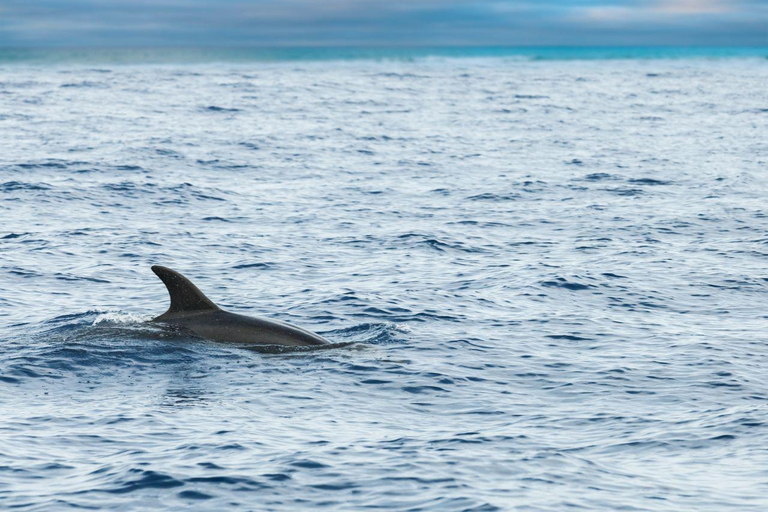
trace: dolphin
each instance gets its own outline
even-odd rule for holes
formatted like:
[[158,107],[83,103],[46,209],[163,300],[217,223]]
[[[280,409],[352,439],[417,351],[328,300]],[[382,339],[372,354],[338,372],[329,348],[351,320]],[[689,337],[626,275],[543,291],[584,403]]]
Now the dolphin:
[[328,340],[307,330],[279,321],[230,313],[221,309],[209,299],[190,281],[181,274],[168,268],[156,265],[151,267],[152,271],[162,280],[169,292],[171,303],[169,309],[163,314],[153,319],[152,321],[187,330],[200,337],[216,341],[253,344],[267,346],[300,347],[331,345]]

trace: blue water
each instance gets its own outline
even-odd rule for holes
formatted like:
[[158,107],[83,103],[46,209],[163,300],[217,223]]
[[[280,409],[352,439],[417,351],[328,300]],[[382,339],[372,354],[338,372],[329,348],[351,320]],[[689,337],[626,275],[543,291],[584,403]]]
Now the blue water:
[[[488,56],[439,59],[138,64],[17,61],[0,69],[0,510],[320,510],[480,511],[523,510],[763,511],[768,505],[768,220],[767,197],[768,60],[759,56],[719,59],[522,60]],[[166,289],[149,269],[155,263],[182,271],[224,309],[292,322],[351,346],[321,352],[266,354],[164,331],[145,322],[168,307]]]

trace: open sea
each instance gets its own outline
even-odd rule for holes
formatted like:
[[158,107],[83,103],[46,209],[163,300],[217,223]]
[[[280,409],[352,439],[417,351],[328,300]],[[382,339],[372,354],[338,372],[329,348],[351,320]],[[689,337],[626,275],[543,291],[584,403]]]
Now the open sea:
[[[768,49],[626,49],[315,50],[0,50],[0,510],[399,511],[766,511],[768,499]],[[171,333],[145,322],[168,308],[167,290],[149,269],[155,263],[181,271],[225,310],[293,322],[348,347],[312,352],[265,353]]]

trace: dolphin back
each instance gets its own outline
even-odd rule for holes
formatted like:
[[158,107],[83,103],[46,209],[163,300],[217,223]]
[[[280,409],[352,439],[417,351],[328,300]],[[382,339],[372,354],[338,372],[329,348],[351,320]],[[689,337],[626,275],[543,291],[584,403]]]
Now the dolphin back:
[[306,346],[329,345],[329,341],[316,334],[296,326],[265,318],[249,317],[223,311],[209,299],[190,281],[178,272],[162,266],[153,266],[152,270],[165,284],[170,295],[171,303],[170,308],[162,315],[152,320],[184,328],[201,337],[217,341],[255,344],[259,345]]
[[221,309],[204,295],[194,284],[181,274],[169,268],[156,265],[152,267],[153,272],[163,281],[169,293],[171,302],[169,309],[162,315],[154,319],[161,321],[180,313],[212,311],[217,311]]

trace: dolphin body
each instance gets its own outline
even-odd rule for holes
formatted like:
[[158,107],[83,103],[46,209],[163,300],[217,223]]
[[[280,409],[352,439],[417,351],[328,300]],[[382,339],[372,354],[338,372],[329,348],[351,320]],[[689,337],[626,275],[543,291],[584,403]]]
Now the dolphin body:
[[302,347],[330,345],[329,341],[307,330],[278,321],[236,314],[224,311],[207,298],[194,284],[178,272],[162,266],[152,266],[152,270],[165,284],[170,295],[171,305],[167,312],[151,320],[190,331],[198,336],[216,341],[251,344],[269,346]]

